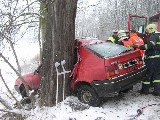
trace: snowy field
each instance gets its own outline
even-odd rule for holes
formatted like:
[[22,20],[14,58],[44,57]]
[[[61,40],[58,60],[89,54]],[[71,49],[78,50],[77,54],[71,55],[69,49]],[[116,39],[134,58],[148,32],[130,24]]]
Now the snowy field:
[[[80,102],[77,98],[78,97],[71,96],[67,97],[64,101],[53,107],[45,107],[40,109],[37,104],[35,109],[28,111],[24,108],[28,107],[26,106],[21,110],[13,109],[13,111],[19,112],[24,115],[27,116],[25,120],[160,120],[160,97],[156,97],[152,95],[140,95],[137,91],[141,89],[141,84],[139,83],[133,87],[133,90],[128,92],[129,93],[123,93],[117,97],[111,98],[106,99],[101,107],[92,107],[84,104]],[[32,58],[38,53],[38,45],[34,43],[25,43],[24,42],[23,47],[17,46],[16,49],[18,53],[21,64],[23,67],[23,73],[31,72],[36,68],[37,64],[35,61],[34,63]],[[0,67],[2,71],[3,76],[9,86],[10,89],[17,98],[20,101],[21,97],[14,89],[14,84],[15,80],[17,77],[12,70],[10,70],[8,66],[5,64],[1,62]],[[0,78],[0,97],[6,100],[8,104],[12,106],[15,102],[6,89]],[[137,110],[142,108],[145,107],[147,108],[144,108],[142,114],[136,118],[137,112]],[[5,109],[3,108],[5,107],[0,105],[0,109]],[[0,117],[3,113],[4,112],[0,112]],[[156,105],[151,105],[154,104]]]

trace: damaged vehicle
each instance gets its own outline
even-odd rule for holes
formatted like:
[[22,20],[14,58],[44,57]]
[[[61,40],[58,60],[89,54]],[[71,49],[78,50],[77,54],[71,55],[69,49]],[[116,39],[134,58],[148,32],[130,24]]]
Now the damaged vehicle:
[[[40,81],[41,77],[40,70],[42,66],[43,65],[39,65],[37,69],[33,72],[26,74],[22,76],[29,88],[29,90],[35,90],[35,91],[39,89],[40,87]],[[17,92],[21,94],[22,98],[27,97],[27,94],[24,86],[22,82],[22,79],[19,77],[18,77],[15,82],[15,83],[14,87]]]
[[78,96],[79,100],[87,104],[94,106],[99,106],[101,103],[101,99],[105,97],[112,97],[119,94],[122,90],[123,91],[127,90],[133,87],[133,85],[141,81],[145,75],[146,69],[146,68],[143,61],[139,51],[134,51],[127,47],[108,42],[104,42],[100,40],[93,40],[77,39],[77,53],[78,59],[76,64],[75,65],[72,75],[73,78],[71,82],[71,86],[70,86],[73,92]]
[[[102,98],[107,97],[112,97],[119,94],[122,90],[123,91],[127,90],[133,87],[133,85],[141,81],[145,75],[146,68],[143,61],[141,56],[140,51],[135,51],[130,49],[130,48],[112,43],[101,40],[93,39],[84,39],[80,38],[75,40],[76,44],[76,52],[75,57],[77,60],[71,75],[70,76],[72,79],[70,83],[70,88],[71,90],[79,99],[81,101],[92,106],[99,106],[101,103]],[[26,81],[27,85],[29,86],[30,90],[35,90],[39,88],[40,86],[40,78],[41,76],[39,72],[40,66],[39,66],[37,70],[34,72],[23,76]],[[23,98],[26,95],[25,90],[20,78],[19,77],[16,81],[15,86],[16,90],[20,92]]]

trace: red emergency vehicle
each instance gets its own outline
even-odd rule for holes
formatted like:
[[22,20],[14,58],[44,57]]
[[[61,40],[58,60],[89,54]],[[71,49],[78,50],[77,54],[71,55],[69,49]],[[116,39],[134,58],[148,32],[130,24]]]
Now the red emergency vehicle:
[[152,23],[157,25],[157,31],[160,32],[160,12],[157,12],[157,13],[150,17],[137,15],[135,14],[129,14],[128,21],[128,30],[136,30],[139,34],[139,35],[144,41],[144,43],[147,43],[149,39],[150,35],[151,34],[146,33],[145,29],[147,25]]

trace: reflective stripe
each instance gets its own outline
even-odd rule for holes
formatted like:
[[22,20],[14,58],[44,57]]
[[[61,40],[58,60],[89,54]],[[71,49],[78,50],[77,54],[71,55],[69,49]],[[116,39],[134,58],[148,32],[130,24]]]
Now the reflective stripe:
[[108,40],[110,40],[113,44],[115,41],[115,39],[113,37],[109,37]]
[[143,84],[150,84],[150,82],[143,82]]
[[160,55],[154,55],[156,56],[151,56],[147,57],[147,59],[150,58],[159,58],[160,56]]
[[127,45],[126,47],[131,48],[131,45]]
[[160,84],[160,80],[154,80],[153,83],[158,83],[159,82]]
[[147,51],[148,47],[146,43],[144,46]]
[[155,43],[158,44],[160,44],[160,42]]
[[149,42],[152,43],[155,47],[155,42],[151,41]]

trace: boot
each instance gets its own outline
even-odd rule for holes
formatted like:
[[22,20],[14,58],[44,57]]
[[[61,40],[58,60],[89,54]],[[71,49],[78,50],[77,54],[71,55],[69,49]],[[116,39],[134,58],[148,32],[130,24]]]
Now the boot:
[[160,83],[154,83],[154,92],[152,94],[155,96],[160,96]]
[[152,94],[152,95],[156,96],[160,96],[160,91],[159,87],[155,86],[154,85],[154,90]]
[[155,91],[151,94],[155,96],[160,96],[160,92]]
[[148,85],[144,84],[142,84],[142,89],[140,90],[140,94],[145,94],[145,95],[149,94],[149,89],[150,85],[146,84]]

